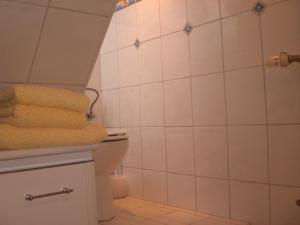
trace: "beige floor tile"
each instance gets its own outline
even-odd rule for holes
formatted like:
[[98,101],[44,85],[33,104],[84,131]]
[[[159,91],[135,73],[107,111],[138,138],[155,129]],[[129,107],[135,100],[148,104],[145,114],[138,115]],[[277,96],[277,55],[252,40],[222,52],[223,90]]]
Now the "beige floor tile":
[[152,218],[167,214],[173,212],[174,212],[174,210],[167,207],[158,207],[150,205],[151,206],[147,206],[134,209],[128,211],[130,214],[141,217],[149,219]]
[[218,218],[215,218],[211,217],[213,218],[209,218],[207,219],[201,220],[195,223],[192,224],[194,225],[249,225],[249,224],[237,221],[230,220]]
[[99,225],[131,225],[144,220],[144,219],[130,214],[124,213],[119,213],[114,219],[110,221],[104,222],[99,223]]
[[208,215],[186,210],[146,201],[133,198],[128,198],[124,199],[114,200],[115,210],[116,214],[116,218],[110,221],[99,223],[99,225],[249,225],[248,223],[240,222],[241,221],[228,220],[218,217]]
[[145,201],[133,198],[126,198],[124,199],[120,199],[116,200],[115,199],[113,203],[115,207],[115,211],[118,212],[126,211],[137,208],[145,206],[150,204],[150,203]]
[[152,220],[168,225],[187,225],[191,224],[200,220],[203,220],[209,216],[206,216],[190,212],[184,211],[178,211],[173,213],[172,213],[158,217],[152,219]]
[[151,201],[149,205],[156,207],[166,208],[172,211],[177,211],[182,210],[180,208],[171,206],[158,203],[152,202]]
[[142,221],[134,224],[132,225],[163,225],[163,224],[149,220],[144,220],[146,221]]

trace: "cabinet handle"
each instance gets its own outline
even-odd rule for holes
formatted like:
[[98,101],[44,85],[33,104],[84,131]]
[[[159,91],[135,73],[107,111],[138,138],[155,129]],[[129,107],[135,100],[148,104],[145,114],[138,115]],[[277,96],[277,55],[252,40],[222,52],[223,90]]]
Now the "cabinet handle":
[[44,194],[36,195],[25,194],[24,196],[25,200],[30,201],[34,200],[35,199],[47,197],[56,195],[65,194],[69,194],[74,191],[73,189],[69,188],[63,188],[61,191],[49,193]]

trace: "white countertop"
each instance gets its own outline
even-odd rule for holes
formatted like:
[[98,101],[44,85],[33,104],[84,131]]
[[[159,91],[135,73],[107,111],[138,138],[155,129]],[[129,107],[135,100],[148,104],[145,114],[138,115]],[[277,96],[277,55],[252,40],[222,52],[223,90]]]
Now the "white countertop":
[[0,153],[0,161],[16,159],[25,158],[35,157],[51,155],[55,155],[59,154],[70,153],[86,151],[93,150],[99,147],[100,143],[98,144],[89,145],[69,146],[56,147],[44,148],[29,149],[11,150],[1,150]]
[[66,146],[46,148],[27,149],[15,150],[8,150],[0,151],[0,174],[14,172],[43,168],[66,165],[77,163],[89,162],[93,160],[92,151],[99,147],[100,143],[98,144],[90,145],[70,146]]

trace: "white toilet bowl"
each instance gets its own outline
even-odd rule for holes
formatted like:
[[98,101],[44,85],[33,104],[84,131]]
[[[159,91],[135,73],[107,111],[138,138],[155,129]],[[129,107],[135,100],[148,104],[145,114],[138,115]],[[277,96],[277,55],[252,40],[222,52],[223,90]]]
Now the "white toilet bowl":
[[105,221],[110,219],[114,217],[114,212],[112,203],[113,199],[112,192],[112,183],[111,179],[110,174],[121,162],[127,151],[128,147],[128,137],[125,130],[119,130],[113,129],[115,130],[107,130],[108,135],[95,151],[93,153],[93,157],[95,161],[96,185],[96,189],[98,212],[98,221]]

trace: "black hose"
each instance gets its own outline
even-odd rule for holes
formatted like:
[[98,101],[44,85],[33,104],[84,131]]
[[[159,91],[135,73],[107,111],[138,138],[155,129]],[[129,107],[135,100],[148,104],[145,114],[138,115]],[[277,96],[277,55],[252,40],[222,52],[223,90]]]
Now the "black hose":
[[93,108],[96,103],[98,100],[100,95],[98,91],[96,89],[92,88],[86,88],[86,90],[90,91],[94,91],[92,92],[96,93],[96,98],[95,98],[90,106],[89,114],[87,114],[88,118],[92,119],[92,118],[96,117],[95,116],[93,112]]

